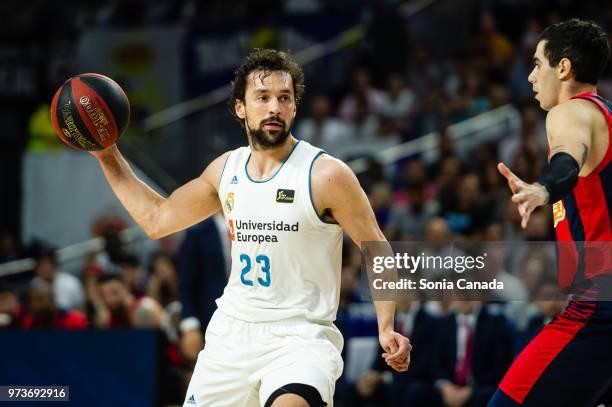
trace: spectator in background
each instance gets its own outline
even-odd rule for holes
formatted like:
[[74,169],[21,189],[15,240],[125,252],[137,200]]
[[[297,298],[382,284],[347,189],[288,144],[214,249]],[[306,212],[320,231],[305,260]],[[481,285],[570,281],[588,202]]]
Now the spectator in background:
[[389,240],[422,240],[424,237],[426,225],[429,220],[438,214],[440,208],[438,202],[434,200],[426,200],[424,195],[424,184],[417,182],[409,184],[405,187],[407,202],[398,205],[394,205],[391,210],[390,217],[386,231],[386,235]]
[[95,304],[96,314],[96,323],[99,327],[106,328],[129,328],[133,326],[133,315],[138,305],[138,301],[130,292],[126,284],[119,275],[107,274],[98,278],[98,288],[100,293],[99,298],[100,302]]
[[408,88],[414,91],[417,100],[424,100],[432,91],[435,88],[443,83],[444,75],[444,70],[442,65],[433,61],[431,57],[431,51],[423,42],[419,42],[416,46],[409,62],[408,73]]
[[51,284],[55,299],[55,303],[59,309],[66,310],[71,310],[83,307],[84,297],[84,293],[83,288],[79,279],[70,273],[64,272],[58,269],[57,261],[55,251],[51,249],[42,249],[36,256],[35,280],[41,279]]
[[526,253],[521,258],[519,264],[516,268],[516,274],[525,285],[529,293],[529,299],[534,300],[538,295],[540,287],[544,285],[543,282],[555,279],[554,257],[550,254],[538,247],[536,247]]
[[147,295],[153,298],[164,308],[170,304],[178,300],[178,282],[176,268],[172,259],[168,256],[164,254],[158,253],[152,258],[150,267],[151,273],[147,287]]
[[[359,377],[356,383],[352,385],[353,390],[347,393],[347,398],[344,405],[352,407],[399,406],[431,407],[437,399],[434,387],[434,372],[432,364],[434,355],[438,319],[429,313],[418,301],[400,300],[397,304],[395,329],[410,338],[412,345],[420,349],[419,355],[414,355],[411,360],[411,367],[408,372],[396,374],[386,367],[383,360],[378,357],[374,358],[372,366]],[[381,352],[380,348],[375,352]]]
[[372,141],[376,136],[378,125],[378,120],[374,110],[370,106],[367,97],[364,93],[359,93],[354,96],[354,110],[351,116],[351,120],[346,122],[350,124],[350,131],[352,135],[352,142]]
[[460,180],[456,193],[457,199],[452,208],[445,211],[442,214],[447,221],[452,232],[466,236],[469,236],[474,233],[481,231],[490,219],[489,209],[484,206],[483,199],[480,188],[480,180],[477,174],[471,173],[463,176]]
[[22,327],[22,322],[23,312],[17,294],[6,285],[0,283],[0,329],[18,329]]
[[131,294],[140,299],[145,293],[145,273],[141,266],[140,260],[133,253],[125,253],[118,258],[119,273]]
[[184,232],[178,232],[163,237],[157,240],[158,245],[157,249],[156,254],[162,254],[167,256],[172,259],[175,259],[184,238]]
[[[493,161],[490,161],[485,164],[483,169],[480,174],[482,178],[481,183],[484,188],[484,204],[491,212],[492,220],[498,221],[502,219],[506,203],[509,198],[507,187],[505,181],[497,169],[497,163]],[[502,234],[503,237],[503,230],[501,230]]]
[[480,36],[476,41],[479,48],[485,51],[492,69],[502,72],[506,72],[511,65],[514,57],[514,48],[512,43],[507,36],[498,30],[495,19],[492,14],[484,13],[481,17],[480,27],[481,31]]
[[[454,237],[450,229],[447,221],[443,217],[436,216],[429,219],[425,227],[425,240],[427,243],[422,251],[425,256],[439,256],[443,257],[450,256],[461,256],[463,253],[461,249],[451,247],[447,242],[452,241]],[[432,267],[427,269],[427,277],[432,281],[449,277],[449,271],[443,267]],[[448,305],[438,301],[427,302],[428,310],[437,315],[446,313],[447,309],[439,309],[439,307],[444,307]]]
[[160,341],[158,345],[160,350],[159,360],[158,379],[163,386],[157,386],[158,399],[162,405],[173,405],[179,402],[184,394],[184,390],[183,385],[184,375],[182,371],[183,359],[178,348],[176,337],[170,330],[168,315],[159,303],[151,297],[143,297],[134,310],[132,317],[132,326],[137,329],[150,329],[157,330],[160,335]]
[[438,402],[427,406],[461,407],[465,406],[476,407],[486,405],[513,359],[513,332],[504,316],[491,314],[486,307],[477,301],[456,301],[453,306],[456,312],[440,319],[435,352],[433,354]]
[[561,291],[555,278],[549,278],[540,282],[540,286],[534,302],[538,309],[537,313],[530,318],[527,327],[522,348],[525,345],[539,333],[544,326],[552,321],[556,316],[562,312],[567,304],[567,300]]
[[524,148],[534,157],[544,156],[545,150],[547,144],[544,123],[540,115],[539,109],[532,105],[528,105],[521,109],[521,127],[520,132],[508,135],[499,143],[498,154],[500,160],[505,163],[512,163],[517,154]]
[[401,142],[401,135],[398,131],[394,121],[387,115],[381,113],[377,115],[377,125],[374,142],[377,144],[373,145],[374,151],[383,150],[398,144]]
[[471,69],[466,69],[463,73],[462,79],[459,91],[460,102],[463,115],[462,118],[468,118],[484,112],[490,108],[490,102],[487,92],[488,86],[486,82],[487,77],[473,68]]
[[434,376],[433,362],[438,326],[438,318],[430,313],[420,302],[401,300],[397,304],[397,312],[396,316],[398,331],[410,339],[412,345],[420,350],[419,355],[413,355],[411,359],[411,367],[408,372],[398,375],[394,374],[391,390],[392,406],[428,407],[435,401]]
[[534,18],[530,18],[526,24],[527,28],[523,34],[518,47],[518,51],[510,70],[509,77],[509,86],[511,95],[517,102],[527,101],[531,102],[533,93],[532,86],[525,78],[528,77],[533,67],[533,56],[535,52],[540,34],[542,30],[540,22]]
[[181,344],[181,350],[186,359],[186,363],[194,367],[199,352],[204,344],[203,331],[208,324],[216,307],[215,300],[220,297],[227,282],[230,268],[229,245],[229,234],[222,214],[217,214],[212,217],[188,229],[177,256],[177,267],[179,279],[179,298],[182,305],[183,319],[180,324]]
[[10,231],[6,230],[0,230],[0,264],[7,262],[16,260],[20,257],[18,245],[15,237]]
[[427,167],[422,159],[411,159],[404,165],[399,173],[395,176],[397,188],[396,194],[394,200],[396,204],[402,204],[408,202],[405,186],[412,185],[422,184],[423,186],[424,199],[427,201],[432,200],[436,200],[436,195],[437,193],[435,184],[430,181]]
[[[360,267],[356,265],[352,265],[347,260],[343,265],[341,271],[341,279],[340,290],[339,307],[336,321],[335,323],[343,335],[346,341],[351,338],[351,328],[349,318],[349,312],[351,304],[361,302],[357,290],[359,285],[360,275]],[[344,347],[342,353],[343,359],[346,360],[346,347]]]
[[378,183],[382,183],[386,182],[383,165],[375,158],[371,156],[367,156],[362,158],[366,161],[365,168],[357,175],[359,182],[368,196],[373,186]]
[[163,330],[166,320],[166,315],[161,305],[154,299],[150,297],[143,297],[134,308],[131,318],[131,327],[147,329],[156,329]]
[[[353,336],[353,326],[350,313],[352,304],[361,302],[358,293],[358,288],[360,280],[360,266],[351,264],[350,255],[346,254],[355,251],[352,246],[348,246],[347,250],[343,250],[343,257],[348,257],[343,259],[343,265],[341,271],[339,305],[335,322],[334,323],[342,334],[346,345]],[[353,384],[348,381],[346,377],[346,368],[336,383],[336,389],[334,395],[334,403],[341,406],[349,406],[347,399],[352,397],[354,390]],[[344,362],[348,361],[348,346],[344,345],[341,355]]]
[[105,251],[97,252],[95,260],[98,266],[106,272],[118,272],[118,264],[125,254],[123,244],[120,237],[120,232],[124,230],[128,227],[127,221],[112,211],[104,211],[97,216],[92,222],[91,227],[91,235],[95,238],[103,238],[105,243]]
[[408,131],[410,118],[414,108],[415,98],[414,92],[405,86],[405,82],[400,73],[392,73],[388,79],[386,92],[383,93],[379,109],[379,113],[391,119],[395,127],[404,133]]
[[392,191],[390,185],[386,182],[380,182],[373,184],[368,194],[370,199],[370,203],[375,215],[377,221],[381,229],[384,230],[388,225],[390,218],[390,213],[392,202]]
[[353,87],[350,93],[342,100],[339,110],[339,115],[345,122],[350,123],[357,121],[359,115],[363,116],[365,112],[378,112],[383,98],[383,93],[371,85],[370,75],[366,68],[362,67],[357,67],[354,72],[353,77]]
[[507,87],[504,83],[494,83],[489,84],[488,90],[489,108],[490,110],[498,108],[507,104],[510,102],[510,98],[509,91]]
[[456,205],[458,184],[462,171],[460,161],[454,156],[450,156],[443,159],[439,164],[439,172],[436,179],[438,200],[441,206],[441,213],[454,209]]
[[550,212],[550,208],[537,208],[531,215],[530,223],[524,231],[524,235],[526,240],[535,242],[540,241],[551,241],[555,239],[551,236],[552,230],[552,215]]
[[295,133],[297,137],[323,149],[334,155],[333,146],[348,142],[351,136],[349,127],[340,119],[331,116],[331,101],[327,95],[320,94],[314,97],[311,107],[310,117],[304,119],[298,122]]
[[41,279],[34,279],[31,283],[28,293],[29,301],[29,311],[23,316],[22,325],[24,329],[85,329],[87,326],[87,320],[84,314],[79,311],[73,310],[62,310],[57,308],[55,300],[53,287],[48,281]]

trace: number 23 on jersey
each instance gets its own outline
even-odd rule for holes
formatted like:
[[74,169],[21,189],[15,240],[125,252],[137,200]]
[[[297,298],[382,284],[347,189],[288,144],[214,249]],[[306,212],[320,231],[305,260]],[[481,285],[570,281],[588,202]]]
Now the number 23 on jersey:
[[[258,284],[265,287],[269,287],[271,283],[270,266],[270,260],[267,255],[260,254],[255,257],[255,261],[263,273],[263,277],[257,277]],[[250,256],[243,253],[239,257],[243,267],[241,271],[241,282],[245,285],[250,286],[254,286],[254,282],[249,274],[250,274],[252,267],[252,260]]]

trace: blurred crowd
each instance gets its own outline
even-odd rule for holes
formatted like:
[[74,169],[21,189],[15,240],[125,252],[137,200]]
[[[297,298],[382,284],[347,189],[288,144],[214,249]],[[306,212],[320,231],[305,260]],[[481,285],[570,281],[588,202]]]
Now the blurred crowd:
[[[472,39],[462,52],[440,59],[423,43],[408,43],[406,57],[389,55],[389,68],[367,44],[356,50],[355,64],[344,89],[308,95],[294,128],[295,135],[343,159],[366,158],[367,167],[359,176],[380,226],[389,240],[444,241],[545,241],[553,239],[550,208],[537,209],[524,231],[504,180],[495,165],[502,160],[522,179],[535,182],[546,160],[545,115],[534,102],[528,78],[539,33],[546,25],[568,17],[568,7],[575,7],[612,29],[612,6],[602,2],[599,15],[590,15],[591,7],[568,6],[568,2],[550,2],[549,7],[537,17],[526,18],[510,30],[503,30],[492,12],[479,13]],[[204,346],[203,332],[226,282],[229,269],[229,242],[222,217],[216,216],[182,233],[162,239],[155,251],[142,254],[122,244],[118,234],[128,225],[123,219],[96,219],[92,234],[106,238],[105,250],[90,254],[78,274],[63,271],[52,244],[38,242],[23,248],[14,233],[0,231],[0,264],[30,256],[37,264],[26,280],[0,279],[0,329],[155,329],[163,332],[166,340],[162,357],[167,365],[162,397],[166,403],[180,403],[199,350]],[[564,307],[565,300],[556,290],[553,256],[527,255],[507,267],[501,276],[523,300],[520,304],[501,298],[489,304],[471,301],[402,301],[397,306],[396,329],[411,339],[414,348],[410,372],[398,375],[384,368],[377,345],[375,315],[371,302],[365,301],[367,284],[360,272],[360,253],[347,239],[344,252],[341,295],[337,324],[345,336],[345,371],[336,388],[338,406],[484,406],[518,350]],[[143,6],[144,1],[114,2],[81,15],[82,25],[93,19],[99,24],[122,24],[121,16],[142,17],[142,24],[200,17],[211,20],[270,11],[281,13],[319,12],[340,7],[338,2],[314,1],[264,2],[253,8],[247,1],[228,2],[151,1],[144,14],[128,12]],[[460,157],[446,129],[453,124],[510,103],[520,114],[520,127],[497,141],[480,145],[466,159]],[[434,131],[439,132],[438,160],[430,161],[417,154],[388,167],[377,162],[373,153]],[[608,68],[599,88],[602,95],[612,97],[612,79]],[[541,290],[558,296],[557,300],[535,301]],[[390,8],[399,16],[410,2],[399,2]],[[376,24],[371,24],[368,39],[377,38]],[[378,7],[378,2],[363,2]]]

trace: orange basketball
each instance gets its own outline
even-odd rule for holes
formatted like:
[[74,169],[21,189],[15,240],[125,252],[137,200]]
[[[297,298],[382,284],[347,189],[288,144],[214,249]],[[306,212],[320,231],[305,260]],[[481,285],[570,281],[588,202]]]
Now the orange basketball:
[[51,117],[53,125],[58,136],[63,142],[72,147],[83,150],[100,150],[115,144],[129,124],[130,110],[129,102],[125,93],[117,83],[105,76],[93,73],[86,73],[68,79],[56,92],[51,103]]

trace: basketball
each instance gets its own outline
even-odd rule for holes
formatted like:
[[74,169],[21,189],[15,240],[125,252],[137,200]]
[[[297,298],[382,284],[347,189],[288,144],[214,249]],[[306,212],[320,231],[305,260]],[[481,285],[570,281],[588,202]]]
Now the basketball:
[[86,73],[68,79],[56,92],[51,103],[51,119],[57,135],[66,144],[77,149],[92,151],[106,148],[116,143],[127,127],[129,122],[130,110],[129,102],[125,93],[119,85],[111,79],[103,75],[92,73]]

